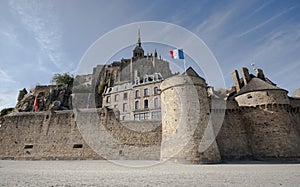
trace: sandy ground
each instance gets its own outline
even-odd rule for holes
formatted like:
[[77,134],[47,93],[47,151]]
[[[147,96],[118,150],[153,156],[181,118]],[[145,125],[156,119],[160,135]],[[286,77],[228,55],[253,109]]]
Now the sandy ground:
[[[241,164],[195,165],[189,165],[165,163],[149,167],[136,168],[121,166],[105,161],[18,161],[0,160],[0,186],[39,186],[64,186],[68,187],[73,186],[300,186],[300,164],[265,164],[261,163]],[[143,165],[144,161],[139,161]],[[130,161],[124,161],[125,164]]]

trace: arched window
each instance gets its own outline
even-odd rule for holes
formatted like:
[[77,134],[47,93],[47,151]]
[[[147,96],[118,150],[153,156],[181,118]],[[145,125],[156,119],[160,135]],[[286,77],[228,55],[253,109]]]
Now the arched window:
[[117,93],[115,96],[115,102],[118,102],[119,100],[119,95]]
[[148,100],[146,98],[144,101],[144,109],[147,109],[148,107]]
[[127,104],[128,103],[123,103],[123,112],[127,112],[128,107]]
[[144,96],[149,96],[149,90],[150,89],[146,88],[144,90]]
[[139,90],[136,90],[135,92],[135,96],[136,98],[140,97],[140,95]]
[[135,101],[135,108],[136,110],[139,109],[139,101]]
[[129,94],[125,93],[123,95],[123,100],[127,100],[128,99],[128,95]]
[[154,87],[154,94],[158,94],[158,87]]

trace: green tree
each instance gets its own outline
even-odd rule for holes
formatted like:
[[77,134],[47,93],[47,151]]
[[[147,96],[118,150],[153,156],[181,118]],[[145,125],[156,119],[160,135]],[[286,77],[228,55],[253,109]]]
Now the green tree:
[[12,112],[14,108],[5,108],[0,111],[0,116],[3,116],[8,114]]
[[108,86],[108,82],[102,82],[98,88],[98,94],[101,95],[102,95],[102,94],[107,86]]
[[52,78],[51,82],[54,83],[56,83],[56,85],[62,84],[69,85],[67,86],[71,89],[73,86],[74,79],[73,75],[70,75],[69,73],[66,73],[62,74],[55,74]]
[[224,88],[218,88],[214,91],[215,93],[215,94],[221,98],[225,98],[227,93],[229,92]]

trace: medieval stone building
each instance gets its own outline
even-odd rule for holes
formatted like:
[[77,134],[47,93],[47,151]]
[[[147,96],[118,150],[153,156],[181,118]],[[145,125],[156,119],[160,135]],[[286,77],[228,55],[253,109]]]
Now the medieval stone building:
[[[97,66],[93,73],[92,84],[95,88],[95,93],[86,93],[84,100],[73,92],[73,110],[57,111],[25,112],[19,110],[0,118],[0,158],[5,159],[111,159],[166,160],[171,159],[186,163],[216,163],[226,160],[247,160],[300,161],[300,103],[299,90],[290,98],[287,91],[279,87],[266,77],[261,69],[256,69],[256,75],[250,74],[247,68],[241,68],[241,78],[237,70],[232,71],[232,76],[234,85],[225,98],[216,97],[204,79],[191,68],[181,75],[172,75],[168,62],[158,58],[156,53],[152,55],[145,55],[141,43],[140,35],[134,49],[132,58],[106,65]],[[67,103],[70,94],[59,88],[45,87],[37,87],[37,91],[43,91],[42,97],[46,102],[50,92],[56,100],[60,100]],[[38,92],[27,93],[23,91],[18,100],[30,99],[31,105]],[[25,107],[23,111],[31,111],[29,107]],[[74,106],[74,102],[81,103]],[[93,107],[90,102],[94,103]]]
[[167,78],[173,75],[170,68],[169,64],[170,63],[158,56],[156,49],[153,54],[149,53],[145,54],[143,47],[141,42],[140,31],[138,31],[138,37],[136,45],[132,52],[132,57],[127,59],[123,58],[119,61],[112,62],[110,65],[99,65],[93,69],[93,78],[92,85],[95,90],[96,95],[98,94],[96,101],[96,107],[102,107],[103,100],[102,99],[102,91],[100,94],[99,89],[103,84],[107,84],[108,87],[111,87],[127,83],[134,83],[138,77],[141,78],[158,73],[160,73],[163,78]]

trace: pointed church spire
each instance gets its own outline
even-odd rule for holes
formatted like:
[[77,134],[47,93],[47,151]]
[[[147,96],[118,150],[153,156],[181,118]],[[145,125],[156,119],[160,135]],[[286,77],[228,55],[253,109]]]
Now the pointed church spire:
[[141,43],[140,32],[140,27],[138,30],[138,37],[137,46],[141,47]]
[[140,31],[140,27],[138,30],[138,38],[135,49],[133,51],[133,57],[136,58],[143,58],[144,56],[144,51],[142,47],[141,46],[141,42]]
[[157,58],[158,54],[157,56],[157,52],[155,48],[154,57],[155,57]]

